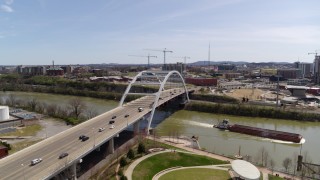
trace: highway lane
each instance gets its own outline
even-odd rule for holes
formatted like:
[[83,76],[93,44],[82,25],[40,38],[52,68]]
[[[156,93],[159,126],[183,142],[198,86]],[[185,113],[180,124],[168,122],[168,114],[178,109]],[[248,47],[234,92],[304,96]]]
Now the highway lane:
[[[28,179],[41,179],[47,175],[55,171],[60,167],[73,160],[83,156],[88,150],[93,150],[94,144],[99,144],[115,135],[125,128],[151,111],[151,106],[155,96],[146,96],[144,97],[126,104],[122,107],[118,107],[83,123],[61,133],[55,136],[49,138],[28,148],[0,160],[0,177],[6,179],[24,179],[24,175]],[[172,96],[168,91],[162,93],[163,100],[159,100],[159,105],[163,103]],[[30,161],[35,158],[43,158],[42,162],[34,166],[29,166]],[[115,114],[117,117],[114,122],[115,128],[110,130],[108,123]],[[64,159],[59,160],[58,157],[62,152],[68,152],[69,156]],[[82,142],[78,137],[83,134],[89,136],[89,140]],[[141,106],[145,108],[142,112],[138,112],[137,108]],[[98,132],[99,127],[104,127],[107,129],[102,132]],[[123,117],[127,114],[129,114],[128,118]],[[20,165],[24,163],[24,167]],[[181,94],[177,93],[174,96]]]

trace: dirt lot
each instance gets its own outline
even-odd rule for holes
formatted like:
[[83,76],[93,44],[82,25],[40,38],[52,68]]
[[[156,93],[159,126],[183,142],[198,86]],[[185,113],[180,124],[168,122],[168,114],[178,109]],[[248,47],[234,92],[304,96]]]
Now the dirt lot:
[[234,89],[229,92],[225,93],[226,95],[236,98],[240,100],[242,100],[243,97],[248,98],[250,99],[248,100],[255,100],[260,99],[260,96],[265,93],[266,93],[266,92],[260,89],[253,89],[255,90],[249,89]]

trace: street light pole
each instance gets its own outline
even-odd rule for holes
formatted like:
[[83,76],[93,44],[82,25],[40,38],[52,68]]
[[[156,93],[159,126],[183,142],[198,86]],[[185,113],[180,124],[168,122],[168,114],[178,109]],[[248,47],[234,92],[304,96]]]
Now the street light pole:
[[23,172],[23,176],[24,180],[27,179],[25,177],[24,168],[24,164],[23,163],[21,164]]
[[94,138],[94,142],[93,147],[95,147],[95,134],[94,129],[96,128],[92,128],[94,137],[93,140]]

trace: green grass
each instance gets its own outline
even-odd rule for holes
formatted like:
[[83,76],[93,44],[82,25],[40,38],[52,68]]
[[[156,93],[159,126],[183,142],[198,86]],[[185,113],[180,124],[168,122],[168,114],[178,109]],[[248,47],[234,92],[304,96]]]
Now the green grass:
[[32,136],[36,135],[36,133],[42,129],[42,126],[38,124],[34,124],[34,125],[27,126],[20,129],[17,129],[17,131],[3,134],[0,135],[2,136]]
[[143,179],[148,180],[152,178],[155,174],[163,170],[167,169],[171,167],[184,166],[184,167],[193,166],[223,164],[228,163],[223,161],[214,159],[204,156],[197,155],[185,153],[175,152],[177,153],[169,152],[167,153],[162,153],[151,157],[143,161],[138,165],[136,167],[133,172],[133,176],[132,179],[135,180],[139,180]]
[[23,149],[36,143],[41,141],[42,140],[28,141],[27,140],[22,142],[11,144],[11,151],[10,149],[9,154],[12,154]]
[[282,180],[285,179],[277,176],[274,176],[269,174],[268,176],[269,180]]
[[158,179],[161,180],[175,180],[179,179],[188,180],[213,180],[211,179],[218,180],[228,180],[231,178],[228,172],[228,171],[214,169],[196,168],[191,168],[193,169],[188,169],[172,171],[172,172],[165,174]]

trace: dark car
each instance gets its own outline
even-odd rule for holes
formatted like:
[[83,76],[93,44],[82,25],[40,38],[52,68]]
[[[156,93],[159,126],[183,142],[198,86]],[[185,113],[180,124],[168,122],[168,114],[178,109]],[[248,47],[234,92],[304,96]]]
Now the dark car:
[[127,114],[124,116],[125,118],[129,117],[129,114]]
[[80,135],[79,138],[79,140],[82,140],[84,136],[85,138],[85,135]]
[[84,136],[82,139],[82,141],[85,141],[89,139],[89,137],[88,136]]
[[69,155],[68,153],[64,152],[65,153],[61,153],[59,156],[59,159],[61,159]]
[[116,122],[114,120],[110,120],[109,123],[110,124],[112,124]]
[[115,119],[116,117],[117,116],[112,116],[112,119]]

